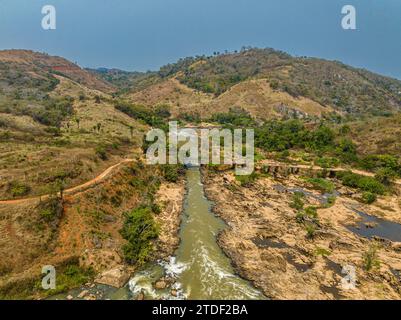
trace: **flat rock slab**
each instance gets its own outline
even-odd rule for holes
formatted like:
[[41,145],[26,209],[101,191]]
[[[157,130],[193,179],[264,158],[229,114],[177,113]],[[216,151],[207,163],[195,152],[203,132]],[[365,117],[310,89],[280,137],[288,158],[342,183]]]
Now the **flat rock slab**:
[[95,281],[97,283],[112,286],[118,288],[120,288],[124,286],[128,281],[130,277],[130,273],[124,266],[120,266],[106,271],[101,274]]

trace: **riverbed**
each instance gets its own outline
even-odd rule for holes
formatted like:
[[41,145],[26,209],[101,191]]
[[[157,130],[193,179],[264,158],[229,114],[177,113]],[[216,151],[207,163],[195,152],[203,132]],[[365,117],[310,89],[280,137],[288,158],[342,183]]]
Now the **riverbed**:
[[[224,299],[261,299],[266,298],[247,281],[236,275],[229,259],[223,252],[216,242],[218,234],[227,227],[223,221],[212,213],[212,203],[206,199],[201,181],[201,174],[199,168],[189,168],[186,173],[187,185],[187,192],[180,231],[180,245],[174,257],[170,257],[169,261],[163,261],[149,266],[135,275],[129,282],[129,287],[134,296],[141,293],[148,299],[213,299],[217,300]],[[159,277],[164,277],[169,285],[163,289],[158,290],[152,285]]]

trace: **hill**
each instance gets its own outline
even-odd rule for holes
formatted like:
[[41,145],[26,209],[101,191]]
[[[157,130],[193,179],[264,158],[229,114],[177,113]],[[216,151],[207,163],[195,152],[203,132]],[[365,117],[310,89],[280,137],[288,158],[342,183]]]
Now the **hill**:
[[[173,108],[179,109],[182,105],[181,91],[185,91],[184,96],[190,92],[172,83],[170,79],[175,79],[182,85],[194,91],[190,95],[205,94],[207,98],[186,108],[198,113],[213,113],[217,106],[224,108],[226,103],[245,108],[255,114],[270,116],[289,112],[294,114],[317,115],[334,112],[340,115],[359,117],[364,115],[385,116],[398,112],[401,107],[401,81],[375,74],[366,70],[354,68],[335,61],[329,61],[315,58],[293,57],[285,53],[271,49],[245,49],[240,52],[180,59],[177,63],[167,65],[161,68],[158,73],[159,81],[153,74],[141,75],[156,82],[144,89],[132,86],[132,93],[127,97],[136,103],[170,103]],[[169,86],[169,90],[159,90]]]
[[0,200],[47,193],[61,179],[66,187],[75,185],[93,178],[100,171],[131,153],[141,144],[143,125],[114,108],[110,93],[114,90],[112,85],[70,62],[62,58],[21,50],[0,51]]

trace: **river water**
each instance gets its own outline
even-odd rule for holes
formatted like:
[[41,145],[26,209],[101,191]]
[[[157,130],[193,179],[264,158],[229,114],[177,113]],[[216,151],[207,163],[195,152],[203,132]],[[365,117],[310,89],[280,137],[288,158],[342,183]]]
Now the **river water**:
[[[72,295],[75,299],[83,289],[95,294],[101,299],[121,300],[134,299],[141,293],[145,299],[189,299],[193,300],[208,299],[215,300],[250,299],[266,299],[266,297],[249,282],[236,275],[229,259],[217,244],[216,237],[226,226],[224,222],[213,214],[211,210],[211,203],[205,196],[199,168],[190,168],[186,171],[187,191],[179,236],[181,241],[175,255],[167,260],[149,264],[134,274],[125,288],[117,289],[102,285],[96,285],[91,288],[83,287],[74,289],[66,293],[54,296],[49,299],[66,299],[67,295]],[[154,283],[163,278],[169,284],[163,289],[155,289]]]
[[[223,252],[216,242],[216,237],[226,226],[224,222],[213,214],[211,210],[211,204],[205,197],[199,168],[189,168],[186,173],[187,183],[187,192],[180,231],[181,242],[175,256],[170,258],[170,261],[152,265],[135,275],[129,282],[129,288],[134,295],[142,291],[146,298],[155,299],[161,298],[168,299],[178,298],[187,299],[261,299],[266,298],[247,281],[236,275],[229,259]],[[164,290],[155,290],[151,284],[164,274],[175,281],[172,287]],[[171,296],[171,289],[177,292],[177,297]]]

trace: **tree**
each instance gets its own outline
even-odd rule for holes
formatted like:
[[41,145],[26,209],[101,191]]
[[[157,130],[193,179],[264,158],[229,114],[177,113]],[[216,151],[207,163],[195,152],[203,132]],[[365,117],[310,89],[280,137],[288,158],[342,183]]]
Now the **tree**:
[[80,120],[77,116],[75,119],[75,122],[77,123],[78,131],[80,128]]
[[132,125],[129,125],[129,127],[131,138],[133,137],[133,133],[134,129]]

